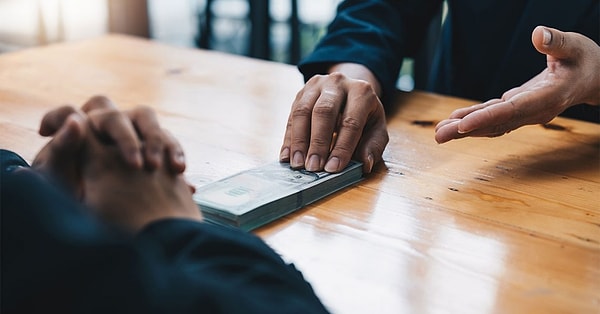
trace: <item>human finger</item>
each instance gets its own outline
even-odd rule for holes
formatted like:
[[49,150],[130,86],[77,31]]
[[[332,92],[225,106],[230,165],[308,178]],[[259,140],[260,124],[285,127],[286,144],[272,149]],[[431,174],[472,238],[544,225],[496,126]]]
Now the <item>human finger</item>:
[[600,77],[597,75],[600,70],[600,46],[593,40],[579,33],[565,32],[547,27],[537,26],[532,33],[532,41],[535,48],[540,52],[547,55],[547,72],[556,75],[558,73],[573,77],[569,81],[570,88],[573,92],[573,104],[579,103],[600,104]]
[[450,114],[449,119],[458,119],[462,118],[471,113],[484,108],[491,105],[502,102],[504,100],[500,99],[492,99],[482,103],[476,104],[471,106],[460,108],[455,110]]
[[170,138],[163,136],[163,132],[160,126],[153,110],[148,107],[140,106],[126,112],[127,115],[131,121],[137,133],[137,136],[143,141],[142,150],[143,150],[144,164],[148,169],[155,169],[161,166],[163,162],[165,144],[162,140],[170,140]]
[[509,122],[507,123],[488,126],[465,133],[458,132],[458,126],[461,120],[455,120],[443,126],[437,131],[435,135],[435,139],[438,144],[442,144],[451,140],[453,140],[468,137],[497,137],[508,133],[516,128],[515,125]]
[[[372,118],[374,114],[383,113],[383,107],[377,96],[374,93],[371,87],[367,82],[362,81],[358,83],[353,83],[354,86],[348,90],[347,103],[340,119],[340,125],[337,133],[337,137],[324,168],[328,172],[338,172],[346,167],[354,153],[361,138],[368,118]],[[376,118],[374,122],[382,123]]]
[[507,123],[509,121],[519,119],[522,114],[519,106],[515,103],[516,99],[512,98],[506,101],[501,101],[472,112],[459,121],[458,126],[458,133],[468,133],[474,130]]
[[439,129],[448,124],[457,121],[461,120],[457,118],[453,118],[455,119],[446,119],[441,121],[437,124],[435,128],[435,132],[438,132]]
[[288,118],[284,135],[284,139],[280,150],[279,161],[282,162],[290,162],[290,150],[291,142],[292,120],[292,115],[290,114]]
[[94,131],[102,138],[107,139],[118,147],[126,162],[130,165],[136,168],[141,168],[143,165],[143,160],[141,152],[141,143],[134,127],[130,119],[123,113],[115,109],[108,108],[106,109],[95,109],[88,112],[89,121]]
[[355,155],[357,156],[356,159],[360,160],[363,164],[363,173],[370,173],[374,165],[381,161],[384,150],[389,141],[389,136],[386,128],[385,115],[382,111],[380,118],[381,117],[384,121],[378,120],[371,123],[371,127],[367,126],[358,144]]
[[468,137],[496,137],[507,133],[511,130],[508,124],[503,124],[485,127],[481,129],[477,129],[467,133],[462,133],[458,131],[458,126],[461,120],[459,118],[455,120],[450,120],[445,124],[439,127],[435,134],[435,139],[438,144],[442,144],[452,140]]
[[80,149],[80,146],[85,136],[85,129],[86,131],[85,120],[77,114],[71,114],[65,118],[59,129],[54,133],[54,137],[44,146],[33,162],[33,166],[53,164],[63,160],[72,159],[73,153]]
[[192,195],[195,194],[196,190],[196,187],[192,184],[188,182],[186,182],[187,185],[190,191],[190,192]]
[[446,120],[447,122],[436,129],[435,135],[435,139],[438,144],[446,143],[451,140],[456,139],[462,138],[471,135],[468,133],[458,133],[458,125],[461,119],[455,119],[453,120]]
[[466,116],[459,122],[458,129],[458,133],[469,133],[479,129],[491,129],[491,132],[486,132],[493,136],[500,135],[525,125],[532,124],[540,124],[547,123],[559,114],[564,108],[561,102],[555,100],[560,99],[560,90],[550,87],[545,87],[541,86],[518,94],[505,101],[489,106]]
[[579,59],[582,52],[581,47],[587,45],[581,41],[585,40],[583,36],[579,34],[560,31],[556,29],[543,26],[537,26],[532,33],[532,42],[534,46],[539,52],[553,57],[559,59]]
[[117,145],[122,153],[125,160],[131,165],[137,168],[143,167],[143,161],[140,150],[141,145],[132,122],[124,117],[122,113],[117,110],[117,106],[107,97],[102,95],[97,95],[90,98],[81,108],[89,117],[94,117],[91,121],[95,131],[100,135],[108,138]]
[[501,100],[504,101],[511,98],[515,95],[523,91],[526,88],[523,86],[519,86],[521,87],[516,87],[509,90],[503,93]]
[[80,179],[79,168],[79,159],[87,128],[85,119],[81,115],[75,114],[71,114],[61,123],[61,127],[55,132],[53,137],[39,152],[32,163],[32,167],[49,174],[63,183],[66,187],[70,188],[72,193],[77,197],[81,196],[81,187],[78,183]]
[[70,106],[62,106],[58,108],[50,111],[46,113],[42,119],[39,130],[39,134],[43,136],[50,136],[56,133],[63,125],[69,116],[73,114],[78,112],[74,107]]
[[185,157],[184,152],[179,142],[168,130],[162,129],[162,135],[163,139],[162,141],[165,147],[165,151],[167,156],[168,156],[169,168],[172,172],[176,174],[183,173],[186,167]]
[[305,168],[310,171],[317,171],[322,170],[329,155],[333,138],[333,134],[336,126],[342,105],[346,97],[345,92],[342,87],[336,84],[328,87],[322,90],[321,94],[317,100],[313,109],[311,121],[311,128],[310,143],[305,164]]
[[96,95],[87,100],[84,104],[81,109],[83,112],[88,113],[94,110],[103,110],[112,109],[116,111],[117,107],[108,97],[101,95]]
[[323,79],[323,76],[315,76],[309,80],[301,92],[297,96],[292,106],[290,115],[291,125],[289,135],[289,154],[291,168],[304,168],[306,155],[309,146],[311,135],[310,133],[311,129],[312,111],[317,100],[321,93],[319,80]]

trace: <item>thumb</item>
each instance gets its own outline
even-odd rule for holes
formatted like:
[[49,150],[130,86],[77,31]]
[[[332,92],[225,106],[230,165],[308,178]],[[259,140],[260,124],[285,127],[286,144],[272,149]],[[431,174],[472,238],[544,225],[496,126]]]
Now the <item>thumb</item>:
[[384,150],[389,141],[389,137],[386,129],[384,128],[379,128],[371,129],[362,136],[357,147],[355,154],[355,158],[362,162],[363,162],[363,173],[370,173],[372,170],[374,165],[381,161]]
[[53,181],[61,183],[77,197],[81,197],[81,191],[78,182],[79,179],[78,170],[79,151],[82,146],[85,134],[85,120],[78,115],[72,115],[67,118],[62,127],[57,130],[54,136],[40,151],[32,163],[32,167],[35,168],[49,176]]
[[67,117],[63,125],[56,133],[51,143],[53,152],[59,157],[62,155],[69,154],[78,150],[85,136],[86,131],[85,120],[77,114],[73,114]]
[[49,112],[45,114],[42,120],[39,130],[39,134],[43,136],[51,136],[55,134],[66,122],[67,118],[73,114],[82,114],[74,108],[70,106],[63,106]]
[[575,33],[563,32],[559,30],[543,26],[537,26],[532,33],[532,42],[534,46],[539,52],[553,57],[559,59],[576,59],[581,52],[577,43],[580,39]]
[[60,128],[56,130],[54,136],[41,150],[36,157],[32,165],[35,167],[47,168],[48,170],[52,170],[58,167],[72,159],[72,155],[80,148],[85,134],[85,121],[77,115],[73,114],[68,117]]

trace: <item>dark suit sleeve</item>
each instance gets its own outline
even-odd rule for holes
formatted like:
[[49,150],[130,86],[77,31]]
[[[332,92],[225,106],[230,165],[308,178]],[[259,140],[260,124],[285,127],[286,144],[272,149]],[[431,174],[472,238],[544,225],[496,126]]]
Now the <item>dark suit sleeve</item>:
[[[167,278],[169,287],[178,287],[162,293],[167,293],[171,302],[179,312],[191,308],[205,309],[212,313],[322,313],[326,311],[314,294],[311,287],[294,267],[283,262],[280,257],[259,238],[236,229],[182,220],[168,220],[155,223],[144,230],[139,237],[147,241],[160,244],[160,251],[156,252],[158,258],[164,258],[169,267],[177,270],[175,275]],[[210,291],[210,293],[197,293],[200,291]]]
[[298,65],[306,81],[316,74],[325,74],[328,67],[332,64],[343,62],[359,63],[370,69],[382,84],[384,104],[394,90],[397,78],[403,58],[407,56],[413,56],[421,46],[430,21],[438,11],[443,1],[435,0],[386,1],[382,0],[364,1],[353,0],[343,2],[338,8],[337,14],[333,22],[329,25],[327,33],[312,53]]
[[241,231],[178,219],[156,222],[134,237],[101,223],[61,190],[31,169],[14,169],[25,165],[5,151],[0,151],[3,163],[0,179],[1,243],[2,313],[304,313],[325,313],[325,309],[301,274],[293,266],[288,265],[259,238]]

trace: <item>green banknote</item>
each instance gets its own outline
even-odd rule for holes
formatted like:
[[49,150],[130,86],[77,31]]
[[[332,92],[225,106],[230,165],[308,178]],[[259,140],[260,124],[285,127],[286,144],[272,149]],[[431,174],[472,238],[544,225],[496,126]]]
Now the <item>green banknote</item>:
[[352,161],[341,173],[315,172],[291,169],[289,164],[276,162],[241,172],[234,175],[205,185],[197,189],[193,199],[201,209],[205,220],[214,223],[238,227],[244,230],[252,230],[285,215],[361,180],[362,176],[362,163]]

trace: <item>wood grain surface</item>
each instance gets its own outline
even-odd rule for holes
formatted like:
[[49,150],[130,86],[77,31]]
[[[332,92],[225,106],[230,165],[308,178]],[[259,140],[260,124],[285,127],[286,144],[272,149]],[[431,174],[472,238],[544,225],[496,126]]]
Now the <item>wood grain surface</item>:
[[[434,125],[455,109],[476,102],[420,92],[399,93],[388,118],[390,141],[383,160],[364,181],[255,231],[288,261],[296,264],[332,313],[600,313],[600,126],[559,117],[546,126],[527,126],[501,137],[464,139],[439,145],[434,142]],[[36,133],[44,112],[63,104],[80,105],[93,94],[107,95],[124,109],[139,105],[148,105],[158,111],[161,124],[181,141],[187,156],[187,178],[198,185],[277,159],[291,102],[302,85],[302,77],[293,66],[213,52],[171,47],[132,37],[112,35],[92,40],[44,47],[0,55],[0,147],[16,151],[30,161],[47,140]]]

